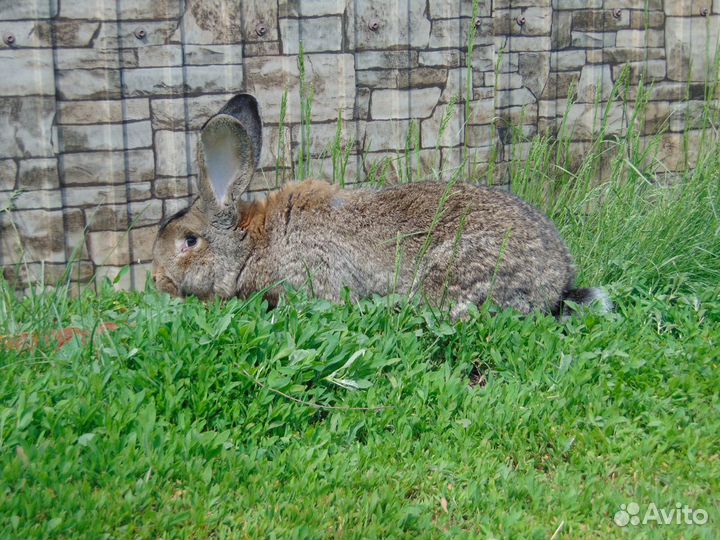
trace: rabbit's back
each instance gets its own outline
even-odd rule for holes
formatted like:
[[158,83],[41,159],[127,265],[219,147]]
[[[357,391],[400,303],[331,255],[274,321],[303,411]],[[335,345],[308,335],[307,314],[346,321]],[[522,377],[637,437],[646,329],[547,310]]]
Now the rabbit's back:
[[460,182],[449,189],[448,184],[435,182],[407,184],[379,190],[364,189],[340,190],[323,182],[310,181],[289,186],[276,195],[269,204],[265,221],[268,228],[266,248],[258,251],[257,269],[277,280],[283,280],[297,286],[310,283],[314,294],[336,300],[346,286],[359,297],[393,292],[422,294],[437,306],[444,301],[457,303],[456,313],[460,313],[470,304],[481,305],[489,297],[502,307],[513,307],[525,313],[537,308],[550,312],[574,283],[574,270],[568,250],[550,221],[531,206],[505,191]]
[[[406,255],[413,265],[404,265],[403,284],[409,290],[420,288],[435,303],[448,299],[457,303],[456,310],[462,311],[470,304],[481,305],[489,297],[502,307],[513,307],[526,313],[535,309],[552,311],[575,282],[574,268],[567,247],[548,218],[528,204],[506,191],[459,182],[450,191],[445,183],[428,183],[400,187],[377,193],[379,206],[387,208],[388,228],[392,223],[413,224],[401,232],[409,234],[404,241]],[[420,234],[413,234],[413,225]]]

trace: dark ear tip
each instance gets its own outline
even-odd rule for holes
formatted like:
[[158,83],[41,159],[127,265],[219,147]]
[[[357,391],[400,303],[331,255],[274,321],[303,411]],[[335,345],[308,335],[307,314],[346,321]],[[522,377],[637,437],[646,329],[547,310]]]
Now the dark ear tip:
[[244,99],[257,104],[257,99],[253,94],[249,93],[239,93],[232,98],[231,101],[235,99]]
[[236,102],[236,100],[245,104],[250,104],[257,105],[258,102],[256,97],[252,94],[248,93],[240,93],[231,98],[228,104]]
[[219,113],[236,114],[240,111],[250,111],[259,117],[259,105],[257,100],[254,95],[246,93],[240,93],[231,98],[219,112]]

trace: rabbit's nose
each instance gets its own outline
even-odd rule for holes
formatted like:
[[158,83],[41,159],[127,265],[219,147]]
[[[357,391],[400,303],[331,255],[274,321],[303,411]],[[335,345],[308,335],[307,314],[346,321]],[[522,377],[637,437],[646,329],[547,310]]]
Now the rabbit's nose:
[[164,269],[161,265],[155,264],[153,264],[152,272],[151,274],[153,281],[157,283],[164,275]]

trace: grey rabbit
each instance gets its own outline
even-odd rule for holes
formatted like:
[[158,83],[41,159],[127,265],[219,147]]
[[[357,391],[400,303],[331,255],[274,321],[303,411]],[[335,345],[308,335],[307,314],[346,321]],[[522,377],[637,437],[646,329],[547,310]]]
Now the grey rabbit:
[[158,289],[182,297],[194,295],[201,299],[247,297],[263,289],[270,304],[275,305],[286,284],[295,287],[309,286],[314,296],[339,301],[346,286],[356,298],[393,293],[418,294],[434,306],[451,304],[454,318],[465,315],[470,304],[480,306],[489,299],[502,308],[513,308],[525,314],[535,310],[562,315],[566,299],[583,305],[596,301],[607,311],[612,305],[602,289],[575,288],[575,271],[569,251],[550,220],[524,201],[504,191],[466,183],[418,182],[381,189],[362,188],[346,190],[317,179],[290,183],[261,201],[249,202],[241,200],[258,165],[262,139],[262,123],[256,98],[248,94],[236,95],[204,125],[198,142],[199,196],[193,204],[161,222],[154,248],[154,278]]

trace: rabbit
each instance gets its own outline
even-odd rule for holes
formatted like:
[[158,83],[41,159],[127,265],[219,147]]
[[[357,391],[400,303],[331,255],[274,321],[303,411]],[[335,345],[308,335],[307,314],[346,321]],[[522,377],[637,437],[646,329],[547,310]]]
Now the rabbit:
[[193,295],[201,299],[246,297],[263,290],[270,306],[275,306],[287,285],[298,288],[307,285],[314,296],[340,302],[346,287],[355,299],[394,293],[418,295],[434,306],[452,305],[452,317],[464,317],[471,305],[480,306],[490,299],[501,308],[512,308],[526,314],[536,310],[562,316],[566,299],[583,305],[598,301],[602,310],[611,310],[612,304],[602,289],[575,288],[575,270],[568,248],[549,219],[527,203],[505,191],[468,183],[418,182],[381,189],[364,188],[344,189],[316,179],[290,183],[261,201],[248,202],[241,199],[257,169],[262,143],[262,123],[257,100],[250,94],[238,94],[204,124],[198,142],[199,195],[191,205],[162,221],[153,247],[153,277],[159,290],[182,297]]

